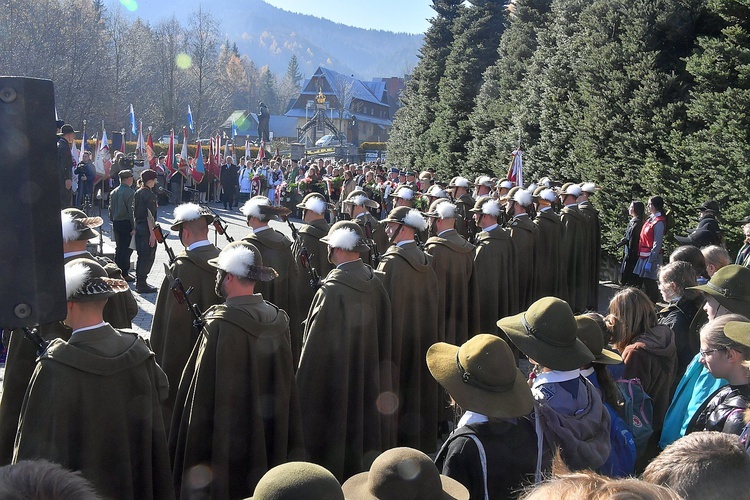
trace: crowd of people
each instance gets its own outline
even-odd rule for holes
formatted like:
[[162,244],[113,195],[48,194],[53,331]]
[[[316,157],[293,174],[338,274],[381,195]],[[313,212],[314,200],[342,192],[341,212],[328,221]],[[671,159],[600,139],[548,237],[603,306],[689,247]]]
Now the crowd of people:
[[[20,330],[4,333],[8,353],[0,414],[0,474],[17,482],[19,492],[61,483],[104,498],[617,498],[712,498],[744,496],[750,485],[750,427],[744,421],[750,390],[750,268],[730,262],[718,239],[703,249],[695,233],[663,263],[664,203],[658,195],[648,200],[649,219],[628,225],[623,279],[631,282],[612,298],[606,310],[598,311],[600,229],[593,183],[557,183],[545,178],[528,188],[503,179],[456,177],[441,185],[430,172],[390,172],[387,188],[367,188],[380,166],[334,165],[322,161],[323,179],[340,169],[345,180],[337,200],[324,179],[322,192],[310,189],[297,205],[303,222],[291,240],[268,224],[291,213],[266,191],[242,193],[242,175],[222,181],[222,203],[243,213],[250,232],[220,249],[207,240],[216,214],[197,203],[178,203],[172,223],[184,250],[173,256],[158,295],[148,343],[127,328],[134,315],[127,267],[84,251],[103,221],[72,207],[62,210],[67,306],[65,321],[39,327],[41,340],[35,345]],[[141,187],[136,193],[113,193],[112,200],[123,203],[139,253],[135,292],[152,293],[140,278],[157,246],[155,170],[141,172]],[[319,166],[298,165],[286,175],[313,180]],[[44,479],[28,485],[29,471],[45,471]],[[131,171],[118,172],[122,184],[129,188]],[[644,207],[633,202],[630,214],[637,220]]]

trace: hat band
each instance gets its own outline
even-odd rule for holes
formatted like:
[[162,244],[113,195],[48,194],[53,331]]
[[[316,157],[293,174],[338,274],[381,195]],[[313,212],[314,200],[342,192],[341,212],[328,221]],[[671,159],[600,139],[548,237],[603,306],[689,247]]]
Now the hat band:
[[559,341],[543,336],[538,330],[533,327],[527,322],[525,314],[520,318],[523,325],[527,332],[527,335],[533,336],[541,341],[556,347],[569,347],[573,344],[569,341]]
[[490,392],[500,393],[508,391],[512,389],[515,383],[515,379],[508,384],[497,386],[491,386],[483,383],[476,378],[461,365],[458,351],[456,357],[456,363],[463,382],[476,388]]
[[740,296],[733,297],[730,289],[726,288],[722,288],[715,285],[709,282],[706,285],[713,290],[721,295],[726,298],[732,298],[742,300],[747,300]]

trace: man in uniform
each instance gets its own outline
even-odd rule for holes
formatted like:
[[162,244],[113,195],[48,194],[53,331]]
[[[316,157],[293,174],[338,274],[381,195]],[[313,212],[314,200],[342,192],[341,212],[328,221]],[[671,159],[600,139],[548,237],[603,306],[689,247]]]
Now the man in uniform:
[[586,217],[578,207],[577,200],[582,191],[579,185],[572,183],[567,183],[562,186],[559,196],[563,208],[560,215],[563,228],[561,251],[561,257],[565,273],[565,280],[567,287],[564,298],[569,304],[575,313],[583,312],[586,308],[588,283],[583,281],[586,275],[584,268],[588,259],[587,254],[593,252],[587,239],[587,226]]
[[67,316],[64,323],[73,330],[69,341],[58,339],[50,343],[40,357],[27,391],[19,424],[13,461],[45,459],[82,473],[104,498],[173,498],[170,466],[165,433],[158,402],[166,393],[168,383],[146,343],[132,331],[116,329],[104,321],[103,310],[108,298],[129,290],[126,281],[107,277],[105,269],[90,259],[75,259],[65,265],[67,301]]
[[362,253],[361,257],[364,262],[371,266],[376,267],[379,262],[380,256],[388,249],[389,243],[384,226],[374,217],[369,209],[379,209],[380,207],[378,203],[368,198],[365,192],[361,190],[354,189],[342,203],[343,209],[350,217],[352,221],[356,222],[362,229],[368,244],[368,249]]
[[77,159],[73,158],[71,150],[75,137],[76,132],[71,125],[67,124],[62,126],[57,143],[57,155],[56,166],[58,170],[60,189],[60,202],[61,208],[67,208],[71,206],[72,200],[72,169]]
[[601,256],[601,223],[598,210],[593,205],[590,200],[591,196],[596,193],[596,187],[595,183],[585,182],[580,185],[581,189],[581,194],[578,199],[578,206],[580,210],[586,217],[588,232],[588,239],[591,245],[590,251],[585,254],[589,257],[585,270],[588,282],[587,289],[586,309],[594,311],[598,310],[599,271]]
[[509,218],[508,226],[516,251],[517,272],[516,279],[519,309],[511,312],[514,314],[528,308],[534,301],[535,292],[534,288],[536,276],[535,266],[536,262],[536,248],[538,236],[538,227],[531,221],[527,211],[532,203],[532,194],[520,187],[513,187],[505,197],[506,205],[506,212]]
[[328,235],[321,240],[328,245],[328,260],[336,266],[326,277],[316,293],[305,324],[304,345],[296,379],[299,387],[308,459],[328,469],[341,481],[366,470],[377,455],[395,445],[394,414],[398,405],[392,392],[391,357],[391,304],[382,283],[373,270],[360,259],[360,254],[369,250],[359,225],[351,221],[340,221],[332,226]]
[[534,222],[539,229],[537,242],[536,283],[537,298],[552,296],[562,298],[567,295],[562,292],[565,287],[564,283],[565,272],[561,257],[561,247],[563,228],[560,218],[552,208],[552,204],[556,202],[556,195],[552,189],[541,186],[534,192],[537,199],[537,215]]
[[502,199],[514,186],[513,182],[507,179],[502,179],[497,182],[496,189],[498,199]]
[[493,183],[490,177],[485,175],[477,177],[474,183],[475,189],[475,196],[477,199],[483,196],[490,196],[492,193]]
[[484,333],[492,333],[507,339],[497,327],[496,323],[498,319],[508,316],[518,310],[516,272],[517,261],[515,246],[508,230],[501,228],[498,222],[501,212],[500,202],[489,197],[478,199],[472,210],[477,227],[481,229],[476,238],[475,265],[479,274],[478,280],[480,320],[480,331]]
[[470,240],[474,235],[470,234],[471,218],[471,210],[475,203],[474,199],[469,193],[470,184],[469,180],[463,177],[457,176],[450,181],[447,191],[451,194],[452,200],[456,207],[456,224],[455,229],[465,239]]
[[157,217],[157,196],[152,190],[155,184],[157,175],[155,171],[146,168],[141,174],[142,185],[135,194],[134,201],[135,236],[138,259],[136,265],[136,291],[140,293],[154,293],[158,290],[147,283],[147,278],[154,262],[156,250],[156,238],[153,231]]
[[[177,255],[175,262],[170,265],[169,271],[173,278],[179,279],[185,289],[194,288],[187,298],[189,305],[197,304],[200,310],[204,311],[213,305],[221,303],[221,299],[215,292],[215,268],[207,262],[219,255],[219,249],[208,241],[208,226],[213,220],[212,214],[198,205],[191,203],[186,203],[176,206],[174,212],[174,224],[170,227],[174,231],[179,231],[179,238],[185,250]],[[179,304],[170,287],[171,283],[169,277],[165,276],[158,294],[151,329],[150,343],[156,356],[156,360],[165,372],[170,383],[169,396],[162,403],[165,426],[168,433],[177,390],[183,370],[200,333],[194,326],[194,317],[188,309],[188,304]]]
[[427,349],[444,336],[442,323],[439,319],[438,302],[433,299],[438,283],[430,258],[417,246],[414,237],[416,232],[426,231],[427,222],[418,210],[405,207],[397,207],[392,210],[384,221],[392,245],[383,256],[378,269],[392,305],[393,360],[396,372],[394,383],[399,400],[397,419],[398,424],[397,445],[415,448],[427,453],[435,452],[437,446],[436,439],[439,416],[437,396],[439,391],[430,374],[425,362]]
[[113,229],[116,247],[114,260],[121,271],[125,281],[132,282],[136,280],[129,274],[131,250],[130,244],[134,231],[134,202],[135,192],[132,187],[133,181],[132,170],[121,170],[118,174],[121,183],[111,192],[108,213]]
[[246,241],[237,241],[227,245],[210,263],[217,270],[215,288],[227,301],[223,304],[214,306],[205,313],[206,325],[181,381],[169,441],[174,473],[175,494],[182,498],[245,498],[251,496],[258,481],[272,467],[286,462],[304,459],[304,447],[300,417],[300,408],[289,342],[289,319],[285,312],[263,298],[255,284],[272,281],[277,275],[273,269],[265,266],[259,250]]

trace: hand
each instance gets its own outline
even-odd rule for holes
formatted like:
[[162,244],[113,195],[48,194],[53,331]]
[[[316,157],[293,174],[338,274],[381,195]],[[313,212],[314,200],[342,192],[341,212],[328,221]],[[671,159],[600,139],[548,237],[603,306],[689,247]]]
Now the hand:
[[66,190],[70,190],[72,186],[72,180],[68,179],[69,180],[65,180],[65,186]]
[[156,245],[156,239],[155,235],[152,230],[151,234],[150,232],[149,242],[149,246],[151,247],[155,247]]
[[135,230],[131,230],[130,234],[132,237],[135,233]]
[[652,267],[652,263],[650,262],[646,262],[645,267],[644,265],[644,270],[649,273],[651,272]]

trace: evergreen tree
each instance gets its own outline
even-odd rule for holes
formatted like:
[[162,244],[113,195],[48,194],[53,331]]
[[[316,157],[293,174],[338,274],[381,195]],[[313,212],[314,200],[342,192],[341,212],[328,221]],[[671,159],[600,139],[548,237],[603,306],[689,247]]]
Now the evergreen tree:
[[259,100],[265,103],[271,113],[276,114],[280,113],[279,97],[276,78],[267,66],[266,66],[261,69],[259,87]]
[[285,77],[287,81],[293,84],[297,89],[299,91],[301,87],[301,82],[305,76],[301,72],[297,57],[294,53],[290,59]]

